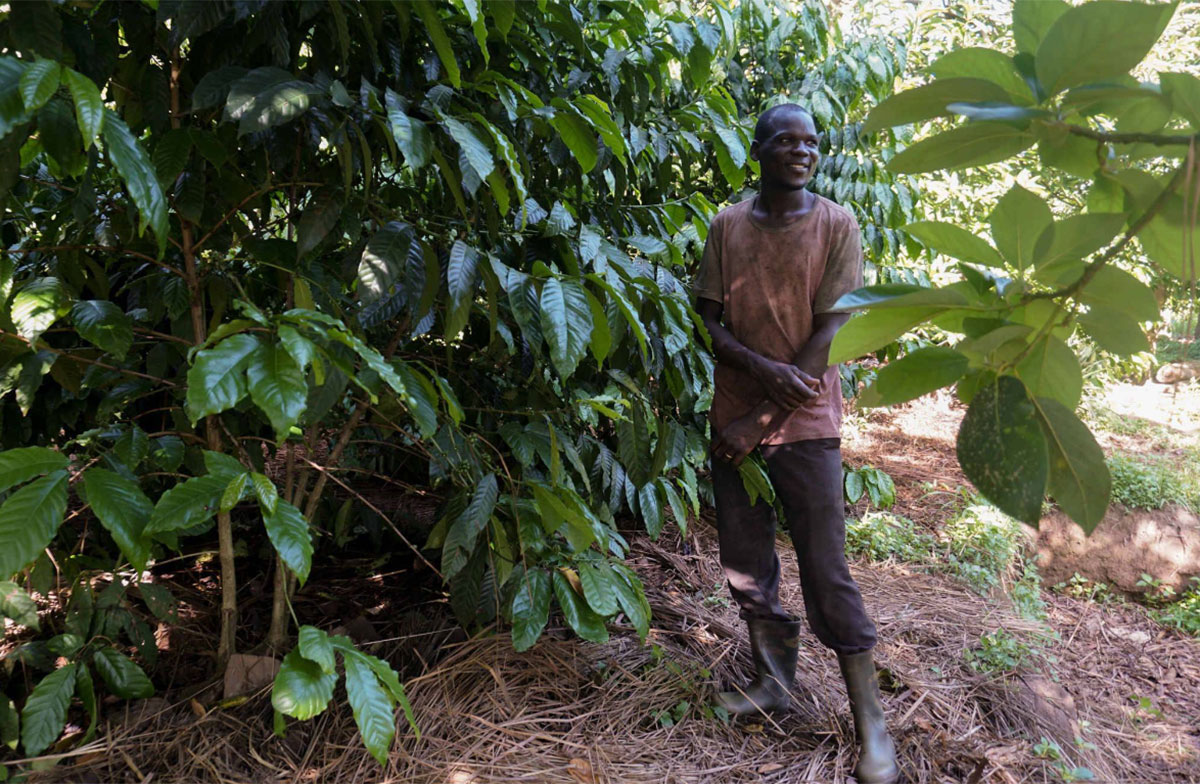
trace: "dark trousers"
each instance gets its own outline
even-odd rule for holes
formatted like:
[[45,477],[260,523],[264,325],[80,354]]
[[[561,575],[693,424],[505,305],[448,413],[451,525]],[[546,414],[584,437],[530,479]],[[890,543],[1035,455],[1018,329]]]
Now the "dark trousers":
[[[760,447],[773,488],[782,507],[796,551],[808,625],[821,643],[841,654],[853,654],[872,649],[876,642],[875,628],[865,610],[859,588],[851,576],[846,562],[840,438],[826,438]],[[715,457],[711,466],[716,505],[721,563],[743,618],[765,618],[792,619],[779,602],[780,563],[775,550],[775,515],[772,506],[761,499],[752,506],[737,468]]]

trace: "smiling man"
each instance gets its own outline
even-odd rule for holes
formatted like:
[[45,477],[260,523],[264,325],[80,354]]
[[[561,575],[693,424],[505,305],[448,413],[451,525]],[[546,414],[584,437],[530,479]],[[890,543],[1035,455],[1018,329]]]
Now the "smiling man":
[[779,602],[780,565],[775,550],[775,522],[772,507],[763,501],[751,504],[737,467],[755,448],[760,450],[795,545],[808,624],[819,641],[836,652],[847,687],[861,749],[855,775],[860,784],[892,783],[898,776],[894,747],[885,725],[872,654],[877,635],[846,563],[840,443],[842,400],[838,369],[827,362],[832,338],[849,317],[835,308],[838,298],[862,285],[862,242],[859,228],[850,211],[806,189],[817,169],[820,139],[810,114],[800,106],[785,103],[765,111],[758,120],[749,155],[761,165],[760,193],[719,213],[712,222],[694,288],[698,311],[710,334],[717,361],[712,409],[712,470],[722,567],[748,626],[756,677],[748,687],[719,695],[718,702],[733,715],[786,710],[797,664],[800,624]]

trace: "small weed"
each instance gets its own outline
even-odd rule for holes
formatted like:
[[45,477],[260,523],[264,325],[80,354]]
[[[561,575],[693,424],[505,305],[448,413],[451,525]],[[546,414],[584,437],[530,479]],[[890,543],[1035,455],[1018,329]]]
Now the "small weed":
[[860,519],[847,521],[847,552],[852,555],[864,556],[872,560],[881,561],[893,558],[903,561],[912,562],[931,560],[937,548],[937,542],[931,535],[918,531],[916,525],[907,518],[887,512],[869,512]]
[[1165,605],[1160,609],[1150,609],[1151,618],[1168,627],[1196,637],[1200,637],[1200,577],[1192,577],[1193,585],[1184,592],[1179,600]]
[[701,593],[702,597],[701,602],[706,607],[717,607],[728,608],[732,607],[732,602],[728,594],[724,580],[717,580],[707,594]]
[[1169,503],[1176,503],[1189,508],[1194,512],[1200,512],[1200,480],[1194,470],[1186,467],[1181,471],[1179,465],[1162,461],[1149,461],[1122,454],[1114,454],[1108,458],[1107,462],[1112,478],[1112,498],[1129,507],[1147,509],[1158,509]]
[[844,465],[844,497],[849,504],[856,504],[865,494],[872,506],[879,509],[890,508],[895,502],[895,487],[891,476],[882,470],[868,465],[857,468]]
[[[1052,763],[1051,770],[1066,784],[1082,781],[1089,781],[1094,779],[1094,773],[1086,767],[1070,767],[1065,761],[1063,752],[1058,743],[1044,736],[1033,746],[1034,755]],[[1084,748],[1080,744],[1088,745],[1080,738],[1076,738],[1076,745]]]
[[1030,645],[1014,636],[1005,629],[1001,628],[981,636],[979,647],[964,651],[964,658],[969,667],[976,672],[987,673],[1009,672],[1017,669],[1030,659],[1034,652]]
[[1100,604],[1108,604],[1120,602],[1120,597],[1113,593],[1110,587],[1107,583],[1090,580],[1076,571],[1069,580],[1055,584],[1054,589],[1068,596],[1089,601]]
[[1146,696],[1135,694],[1131,694],[1128,699],[1133,703],[1133,706],[1131,718],[1134,724],[1139,727],[1152,720],[1157,720],[1163,718],[1163,712],[1156,706],[1151,698]]
[[980,593],[986,593],[999,583],[1019,554],[1020,524],[991,505],[977,503],[969,506],[947,523],[943,532],[948,548],[947,559],[950,571],[967,582]]
[[650,647],[651,660],[644,665],[643,672],[648,673],[659,668],[665,668],[677,681],[679,700],[672,705],[651,711],[648,717],[652,724],[664,728],[671,727],[682,722],[689,716],[699,716],[709,720],[715,719],[728,723],[730,719],[729,714],[722,708],[708,704],[703,683],[712,680],[712,671],[691,660],[681,663],[667,656],[666,652],[660,645],[652,643]]

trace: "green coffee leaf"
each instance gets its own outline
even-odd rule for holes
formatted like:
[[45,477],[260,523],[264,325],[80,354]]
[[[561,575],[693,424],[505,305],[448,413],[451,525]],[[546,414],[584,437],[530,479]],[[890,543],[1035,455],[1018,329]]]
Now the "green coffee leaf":
[[149,542],[143,534],[155,508],[136,483],[114,472],[99,468],[92,468],[84,473],[84,484],[89,504],[101,523],[110,533],[125,557],[138,572],[143,571],[149,556]]
[[596,134],[590,123],[571,106],[561,99],[553,101],[556,111],[550,122],[585,174],[594,168],[598,159],[598,151],[596,141]]
[[974,397],[958,433],[957,450],[959,462],[965,474],[986,498],[1007,514],[1028,524],[1036,524],[1040,516],[1049,470],[1046,440],[1038,423],[1034,406],[1021,382],[1012,376],[1003,376],[981,388]]
[[598,614],[602,616],[613,616],[621,610],[617,597],[617,591],[614,581],[618,579],[613,573],[607,562],[600,561],[596,563],[586,562],[579,563],[579,575],[585,598],[589,606]]
[[113,694],[126,699],[147,698],[154,695],[153,685],[142,669],[127,657],[110,647],[101,647],[94,655],[92,660],[101,678]]
[[333,690],[337,680],[337,673],[327,673],[316,663],[302,656],[299,651],[294,649],[285,656],[275,679],[272,691],[272,704],[274,709],[287,716],[303,720],[311,718],[324,711],[333,695]]
[[325,239],[338,223],[342,216],[343,206],[341,201],[333,190],[327,189],[320,192],[304,210],[297,228],[297,259],[303,259]]
[[953,224],[931,221],[920,221],[903,226],[903,230],[911,235],[933,250],[960,260],[991,267],[1003,267],[1004,263],[1003,259],[991,245],[974,234]]
[[26,626],[36,630],[39,626],[36,604],[29,594],[14,582],[3,580],[0,584],[0,615],[11,619],[19,625]]
[[364,249],[358,268],[359,294],[364,302],[372,302],[390,293],[394,284],[402,278],[413,238],[412,228],[409,224],[398,221],[391,221],[375,233]]
[[37,58],[33,63],[27,65],[20,77],[19,88],[25,107],[26,112],[33,113],[40,108],[54,95],[60,85],[61,68],[60,64],[53,60]]
[[1081,396],[1083,381],[1078,359],[1068,346],[1056,337],[1046,335],[1033,344],[1028,353],[1016,366],[1015,372],[1034,398],[1045,397],[1053,398],[1070,409],[1074,409],[1078,404]]
[[214,475],[189,478],[168,490],[159,498],[144,530],[146,534],[162,533],[189,529],[207,521],[217,513],[221,497],[229,483],[230,477]]
[[392,135],[404,158],[406,164],[413,170],[419,169],[429,162],[432,150],[432,138],[426,124],[420,120],[407,115],[401,107],[399,97],[391,88],[387,88],[385,93],[388,119]]
[[48,546],[62,522],[66,507],[68,479],[67,471],[60,469],[36,480],[12,493],[0,506],[0,542],[5,543],[0,549],[0,578],[7,578],[34,560],[43,549]]
[[133,341],[132,320],[118,307],[111,302],[100,300],[80,300],[75,303],[71,312],[72,319],[80,336],[119,359],[124,359]]
[[866,406],[887,406],[913,399],[932,391],[954,383],[967,371],[968,359],[950,347],[930,346],[910,353],[901,359],[890,363],[878,371],[874,383],[860,394],[860,404]]
[[290,430],[297,422],[307,406],[308,387],[304,374],[291,355],[281,343],[266,346],[254,354],[246,369],[249,392],[252,400],[268,417],[278,439],[286,438]]
[[66,468],[69,464],[69,459],[61,453],[45,447],[21,447],[0,452],[0,493],[40,475]]
[[197,352],[194,362],[187,375],[188,386],[186,408],[193,424],[207,415],[219,413],[236,405],[248,393],[245,369],[262,345],[256,336],[245,333],[238,333],[219,342],[214,347]]
[[606,642],[609,635],[603,619],[589,608],[582,597],[577,593],[563,574],[556,570],[553,574],[553,584],[554,592],[568,625],[583,639],[598,643]]
[[551,579],[549,574],[541,569],[530,569],[519,576],[511,607],[512,628],[512,643],[515,650],[524,651],[532,647],[540,636],[548,620],[551,590]]
[[364,656],[356,651],[343,651],[347,696],[362,739],[369,752],[382,765],[386,765],[388,756],[395,734],[395,718],[391,697],[380,684],[374,671]]
[[591,309],[584,289],[579,283],[568,279],[549,278],[544,282],[540,300],[541,329],[549,345],[551,361],[561,377],[565,380],[571,376],[586,352],[592,335],[593,325]]
[[61,316],[69,296],[59,279],[52,277],[40,277],[33,279],[23,286],[13,298],[11,309],[11,317],[18,333],[32,344]]
[[85,149],[89,149],[94,141],[98,138],[102,130],[105,117],[104,106],[100,91],[92,80],[65,66],[62,70],[62,79],[69,88],[74,104],[78,128],[82,136]]
[[1065,10],[1050,26],[1037,48],[1035,58],[1037,77],[1049,96],[1067,88],[1086,83],[1110,80],[1124,75],[1142,61],[1158,39],[1173,15],[1177,3],[1149,4],[1116,0],[1098,0]]
[[412,6],[416,11],[422,22],[425,31],[451,83],[456,89],[461,87],[461,76],[459,67],[454,56],[454,47],[442,25],[440,17],[437,11],[428,0],[413,0]]
[[313,550],[308,520],[304,516],[294,505],[278,499],[274,513],[266,512],[262,515],[270,541],[287,567],[296,575],[301,585],[306,581],[311,565]]
[[649,633],[650,607],[645,598],[642,584],[636,574],[623,564],[614,564],[613,569],[615,576],[613,583],[621,610],[635,627],[640,640],[644,642]]
[[489,473],[477,484],[465,509],[454,521],[449,528],[443,548],[443,574],[448,579],[458,573],[466,564],[470,556],[474,551],[478,535],[485,528],[493,513],[499,496],[498,484],[494,473]]
[[441,122],[449,134],[460,147],[466,159],[475,172],[479,180],[484,180],[491,174],[495,167],[495,162],[489,149],[469,125],[451,117],[444,117]]
[[1042,198],[1016,184],[997,203],[990,216],[991,229],[996,246],[1007,261],[1017,269],[1024,269],[1034,264],[1038,259],[1035,251],[1039,239],[1048,228],[1053,226],[1053,215]]
[[1051,398],[1033,398],[1049,451],[1049,467],[1048,492],[1071,518],[1089,535],[1104,517],[1111,497],[1111,478],[1103,452],[1090,431],[1074,414],[1071,409]]
[[334,647],[327,633],[315,627],[306,625],[299,628],[298,635],[298,641],[296,650],[306,659],[319,665],[322,671],[327,674],[335,674],[335,668]]
[[169,228],[166,199],[154,171],[151,160],[123,120],[115,112],[108,111],[102,126],[102,131],[107,154],[120,174],[141,217],[138,236],[143,234],[147,225],[153,230],[158,241],[159,255],[165,252]]
[[38,756],[57,739],[65,726],[67,711],[75,688],[77,664],[71,663],[44,677],[34,688],[26,702],[21,714],[21,738],[25,753],[30,756]]

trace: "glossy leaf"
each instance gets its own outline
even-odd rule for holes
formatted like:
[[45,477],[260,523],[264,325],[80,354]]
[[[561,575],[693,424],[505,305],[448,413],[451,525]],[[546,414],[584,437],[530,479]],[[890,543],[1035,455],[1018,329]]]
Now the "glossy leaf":
[[67,456],[57,451],[44,447],[21,447],[0,452],[0,493],[14,486],[25,482],[40,475],[67,468],[69,461]]
[[47,102],[59,87],[62,68],[59,63],[53,60],[40,58],[27,65],[20,77],[19,86],[26,112],[33,113]]
[[1010,376],[1003,376],[979,390],[972,401],[958,433],[957,452],[960,464],[967,477],[986,498],[1007,514],[1028,524],[1036,524],[1039,519],[1049,470],[1046,441],[1037,419],[1034,405],[1020,381]]
[[210,414],[219,413],[237,404],[248,392],[245,370],[255,353],[260,350],[261,344],[257,337],[242,332],[226,338],[211,348],[199,351],[187,375],[188,386],[186,409],[193,423]]
[[1053,399],[1035,397],[1034,402],[1049,451],[1049,467],[1048,492],[1071,518],[1090,534],[1103,518],[1109,504],[1111,493],[1111,477],[1102,451],[1091,432],[1072,412],[1070,408]]
[[100,468],[90,468],[83,476],[88,502],[100,522],[111,535],[125,557],[137,572],[144,570],[149,556],[149,543],[143,534],[154,508],[150,500],[136,483],[114,472]]
[[311,567],[313,548],[308,519],[293,505],[281,499],[277,502],[275,512],[264,511],[263,518],[268,536],[280,558],[297,577],[301,585],[306,581]]
[[1036,139],[1033,135],[1004,123],[990,122],[977,122],[955,128],[924,139],[896,155],[888,164],[888,170],[894,173],[915,174],[945,169],[955,169],[984,165],[1006,159],[1031,146]]
[[315,627],[306,625],[300,627],[298,634],[297,651],[305,658],[319,665],[322,671],[327,674],[335,674],[335,665],[334,646],[327,633]]
[[127,699],[143,699],[153,696],[154,692],[153,684],[139,666],[114,648],[105,646],[98,649],[92,659],[98,673],[110,691],[117,696]]
[[904,357],[881,368],[877,373],[874,383],[861,394],[859,400],[862,406],[887,406],[913,399],[953,383],[966,372],[968,364],[966,357],[950,348],[937,346],[931,346],[909,353]]
[[348,650],[343,652],[347,696],[359,732],[370,754],[382,765],[386,765],[389,753],[395,734],[395,722],[393,704],[390,695],[380,684],[373,669],[362,654]]
[[99,89],[91,79],[65,66],[62,70],[62,78],[70,90],[75,110],[78,127],[82,137],[85,149],[89,148],[102,132],[105,118],[105,108]]
[[931,221],[920,221],[903,226],[903,230],[916,238],[933,250],[964,261],[991,267],[1002,267],[1004,263],[998,252],[986,241],[966,230],[953,224]]
[[285,347],[279,343],[261,348],[253,357],[246,369],[249,393],[254,403],[267,415],[278,438],[285,438],[303,413],[307,404],[308,386],[302,371]]
[[131,319],[118,307],[110,302],[102,300],[82,300],[75,303],[71,312],[73,323],[81,336],[103,350],[120,359],[124,359],[133,341],[133,328]]
[[593,611],[602,616],[612,616],[621,610],[617,597],[617,590],[613,581],[619,579],[614,575],[610,566],[605,562],[592,563],[585,562],[580,564],[579,575],[585,599]]
[[548,621],[551,592],[551,579],[549,574],[541,569],[528,569],[518,579],[511,606],[512,630],[512,645],[517,652],[525,651],[534,645]]
[[574,108],[568,108],[564,102],[549,122],[556,130],[584,173],[590,172],[596,165],[598,158],[598,152],[596,142],[596,134],[587,120],[575,112]]
[[568,625],[583,639],[592,642],[601,643],[608,641],[608,631],[604,624],[604,620],[591,609],[571,585],[561,571],[554,571],[553,576],[553,585],[554,593]]
[[333,695],[333,690],[337,680],[337,674],[324,672],[318,664],[303,657],[298,650],[292,650],[284,658],[275,679],[272,691],[272,706],[282,714],[299,719],[309,719],[324,711]]
[[36,603],[28,593],[15,583],[7,580],[0,580],[0,616],[11,619],[18,625],[26,626],[36,630],[39,626],[38,616]]
[[210,519],[216,514],[222,494],[230,481],[229,477],[214,475],[189,478],[163,493],[156,503],[150,519],[144,530],[145,534],[161,533],[189,529]]
[[29,282],[13,297],[11,309],[11,318],[19,334],[32,344],[60,317],[60,312],[68,296],[61,283],[56,277],[38,277]]
[[159,255],[165,251],[169,231],[166,199],[154,172],[151,160],[123,120],[110,110],[101,126],[106,152],[121,176],[141,218],[138,232],[140,237],[148,225],[153,230],[158,241]]
[[49,545],[62,521],[66,509],[68,477],[67,471],[59,469],[52,472],[18,489],[0,504],[0,542],[5,543],[0,549],[0,579],[9,577],[37,558],[39,553]]
[[550,278],[544,282],[540,299],[541,327],[550,348],[551,360],[561,377],[565,379],[570,377],[587,351],[593,328],[592,315],[585,291],[581,285],[571,280]]
[[21,738],[25,754],[32,756],[39,755],[58,739],[65,725],[67,713],[75,688],[76,664],[71,663],[46,675],[34,688],[26,702],[21,714]]

